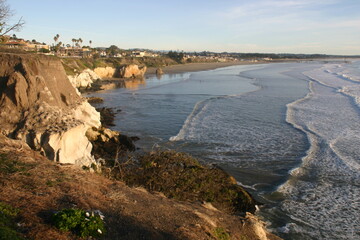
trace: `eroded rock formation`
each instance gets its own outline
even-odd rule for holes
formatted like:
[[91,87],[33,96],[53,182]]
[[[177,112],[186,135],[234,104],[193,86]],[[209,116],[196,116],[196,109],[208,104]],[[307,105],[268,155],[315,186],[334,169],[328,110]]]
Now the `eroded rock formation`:
[[64,69],[61,63],[57,58],[44,56],[25,54],[0,54],[0,117],[1,133],[9,137],[25,141],[32,148],[40,151],[50,159],[62,163],[69,163],[81,165],[89,165],[93,160],[91,153],[92,146],[85,134],[90,127],[100,127],[100,114],[89,104],[77,94],[76,90],[71,84],[67,77]]
[[76,88],[90,88],[93,82],[100,79],[101,77],[99,76],[93,71],[89,69],[86,69],[80,73],[73,76],[68,76],[68,78],[72,85]]
[[94,72],[102,79],[107,78],[111,78],[115,76],[116,69],[112,67],[98,67],[94,69]]

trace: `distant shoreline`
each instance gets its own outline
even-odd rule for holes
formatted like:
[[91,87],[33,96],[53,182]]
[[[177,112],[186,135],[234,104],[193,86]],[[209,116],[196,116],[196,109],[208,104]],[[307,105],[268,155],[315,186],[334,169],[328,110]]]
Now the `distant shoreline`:
[[[330,61],[334,60],[339,61],[343,61],[336,58],[332,59],[323,59],[321,58],[317,59],[281,59],[270,61],[259,61],[255,62],[251,61],[243,61],[221,62],[217,62],[195,63],[190,63],[173,65],[162,67],[160,67],[163,70],[164,74],[173,74],[189,72],[203,71],[207,70],[211,70],[224,67],[240,65],[266,64],[274,63],[287,62],[311,61]],[[144,75],[150,76],[156,74],[156,70],[158,67],[149,67]]]
[[[239,65],[261,64],[267,63],[271,63],[273,62],[263,61],[254,62],[246,61],[235,61],[231,62],[220,62],[198,63],[191,63],[174,65],[162,67],[160,68],[163,70],[164,74],[172,74],[190,72],[200,71],[211,70],[224,67]],[[146,70],[146,75],[151,75],[156,74],[156,67],[151,67]]]

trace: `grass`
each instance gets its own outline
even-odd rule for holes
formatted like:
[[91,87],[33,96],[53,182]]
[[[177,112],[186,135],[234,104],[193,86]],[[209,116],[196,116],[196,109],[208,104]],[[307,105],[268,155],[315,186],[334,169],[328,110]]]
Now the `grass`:
[[216,239],[219,240],[229,240],[231,239],[229,233],[227,233],[222,227],[218,227],[214,229],[213,233]]
[[13,208],[9,205],[2,202],[0,202],[0,240],[20,240],[24,239],[18,231],[15,221],[18,215],[19,211],[19,210]]
[[25,172],[32,168],[34,167],[34,165],[21,162],[15,160],[9,157],[8,155],[0,153],[0,173],[7,174],[23,173],[25,175],[30,175],[32,174]]
[[194,158],[186,154],[173,151],[158,151],[151,153],[147,153],[140,156],[134,161],[118,165],[118,169],[112,170],[112,176],[116,178],[124,180],[129,186],[142,186],[151,191],[160,192],[164,193],[167,197],[183,201],[194,201],[210,202],[216,207],[227,212],[236,213],[255,212],[255,202],[251,196],[242,187],[238,186],[228,174],[221,169],[213,166],[206,166],[202,165]]

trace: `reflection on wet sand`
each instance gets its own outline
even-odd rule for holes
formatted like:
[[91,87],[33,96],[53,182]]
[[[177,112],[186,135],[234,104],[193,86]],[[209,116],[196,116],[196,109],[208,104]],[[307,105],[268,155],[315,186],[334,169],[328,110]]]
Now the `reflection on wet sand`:
[[146,86],[146,82],[144,78],[137,78],[135,79],[128,79],[124,81],[124,85],[123,87],[128,89],[135,90],[139,89],[139,87],[143,87]]

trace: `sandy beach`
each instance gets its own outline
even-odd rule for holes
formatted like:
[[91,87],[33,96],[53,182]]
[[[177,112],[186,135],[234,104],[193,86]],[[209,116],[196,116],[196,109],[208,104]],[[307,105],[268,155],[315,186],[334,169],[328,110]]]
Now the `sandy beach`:
[[[162,68],[164,74],[171,74],[187,72],[192,72],[199,71],[210,70],[223,67],[238,65],[244,65],[255,64],[268,63],[266,62],[262,62],[238,61],[234,61],[232,62],[219,62],[199,63],[191,63],[174,65],[163,67]],[[155,74],[157,68],[155,68],[151,67],[150,69],[149,67],[146,73],[148,75]]]

